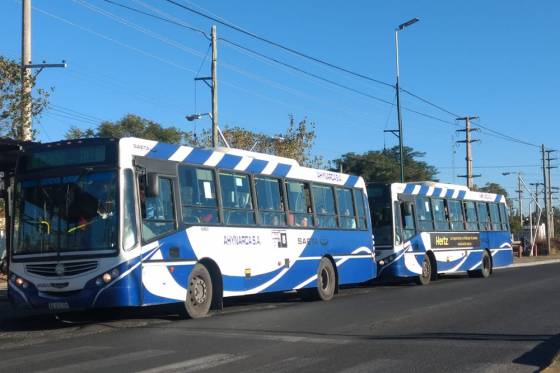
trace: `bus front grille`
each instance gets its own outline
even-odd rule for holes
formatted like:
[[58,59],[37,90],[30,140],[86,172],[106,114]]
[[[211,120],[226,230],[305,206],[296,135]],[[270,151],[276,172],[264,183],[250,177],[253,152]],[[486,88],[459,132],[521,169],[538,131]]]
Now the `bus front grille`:
[[96,269],[98,265],[98,261],[82,261],[78,262],[65,262],[37,264],[30,264],[26,266],[27,273],[48,277],[52,277],[71,276],[81,274]]

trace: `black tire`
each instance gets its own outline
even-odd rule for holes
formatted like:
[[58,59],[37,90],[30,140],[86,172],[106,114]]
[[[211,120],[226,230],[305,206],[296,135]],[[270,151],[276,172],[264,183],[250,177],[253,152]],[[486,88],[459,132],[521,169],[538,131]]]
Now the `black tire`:
[[435,280],[436,275],[434,274],[434,270],[435,270],[433,261],[431,259],[430,255],[425,254],[422,266],[422,273],[416,277],[415,282],[419,285],[424,286],[430,284],[431,280]]
[[207,316],[212,302],[213,288],[211,276],[209,272],[205,266],[199,263],[195,265],[189,276],[187,287],[187,294],[185,302],[185,309],[188,316],[193,319]]
[[485,250],[482,257],[480,269],[467,272],[469,276],[469,277],[484,278],[489,278],[492,273],[492,261],[490,256],[486,250]]
[[328,301],[332,299],[336,291],[337,286],[337,282],[336,273],[332,263],[328,258],[323,257],[320,262],[317,274],[317,292],[318,298],[324,301]]
[[306,301],[319,300],[328,301],[333,298],[337,287],[337,280],[335,271],[331,261],[327,258],[323,257],[320,262],[317,272],[317,276],[316,287],[311,289],[302,289],[298,291],[298,293],[302,300]]

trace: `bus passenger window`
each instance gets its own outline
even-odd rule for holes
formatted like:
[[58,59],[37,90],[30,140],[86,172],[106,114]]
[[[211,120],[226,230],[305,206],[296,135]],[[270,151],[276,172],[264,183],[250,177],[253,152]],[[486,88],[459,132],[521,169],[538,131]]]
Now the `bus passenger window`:
[[337,226],[333,191],[332,187],[328,186],[320,185],[313,185],[312,188],[313,196],[313,200],[316,211],[317,219],[317,226],[324,228],[332,228]]
[[183,222],[189,224],[215,224],[219,222],[217,199],[215,187],[214,173],[210,170],[184,166],[179,166],[179,176]]
[[336,188],[337,199],[338,203],[340,227],[350,229],[356,229],[356,220],[353,202],[352,193],[349,189]]
[[433,221],[431,207],[430,199],[426,197],[422,197],[418,196],[416,199],[416,210],[418,221],[419,226],[418,227],[420,231],[431,231],[434,229],[433,225]]
[[354,197],[356,205],[356,208],[358,220],[358,229],[366,229],[367,225],[367,221],[365,209],[365,200],[363,192],[361,190],[355,189],[354,192]]
[[401,238],[402,242],[406,242],[408,240],[413,237],[416,232],[415,224],[414,211],[414,206],[412,202],[405,201],[400,203],[400,208],[402,229]]
[[489,206],[491,221],[492,230],[496,231],[500,231],[501,229],[500,215],[498,206],[496,203],[492,203],[487,206]]
[[281,184],[278,179],[259,177],[255,177],[255,186],[259,211],[261,218],[261,224],[271,226],[286,226],[286,215],[284,211],[284,204],[282,199]]
[[477,205],[478,216],[479,222],[479,226],[481,231],[486,231],[491,230],[490,221],[489,217],[487,204],[483,202],[479,202],[475,205]]
[[142,214],[142,237],[144,241],[148,241],[152,239],[174,231],[176,226],[174,208],[172,180],[164,177],[159,177],[159,194],[154,197],[147,197],[145,193],[145,184],[143,181],[140,186],[140,194]]
[[478,231],[478,221],[474,202],[468,201],[464,203],[464,209],[466,217],[466,227],[468,231]]
[[225,224],[236,225],[251,225],[255,224],[255,219],[249,181],[249,177],[246,175],[221,172],[219,173],[223,210],[224,208],[224,220]]
[[304,227],[313,226],[311,201],[309,189],[308,185],[302,182],[288,181],[286,184],[287,189],[288,205],[289,212],[287,221],[289,226]]
[[499,206],[500,215],[501,219],[501,230],[504,231],[509,231],[509,220],[506,205],[502,203],[500,203]]
[[444,203],[444,200],[435,197],[432,201],[433,212],[435,225],[436,230],[444,231],[449,230],[448,214],[447,207]]
[[449,217],[451,228],[451,230],[458,231],[464,231],[465,229],[463,213],[460,201],[454,200],[447,200],[448,204]]

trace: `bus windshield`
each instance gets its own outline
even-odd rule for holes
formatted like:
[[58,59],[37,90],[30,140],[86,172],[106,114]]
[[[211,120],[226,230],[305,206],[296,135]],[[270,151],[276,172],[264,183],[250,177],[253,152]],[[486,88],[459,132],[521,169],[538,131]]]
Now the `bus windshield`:
[[390,185],[384,184],[371,184],[367,186],[369,203],[370,207],[375,243],[376,246],[383,245],[392,245],[393,241],[393,228],[392,213],[391,200]]
[[71,175],[21,180],[16,187],[13,255],[26,254],[105,250],[115,250],[117,246],[117,207],[116,194],[117,176],[116,171],[93,172],[90,168],[85,168],[82,172],[75,175]]

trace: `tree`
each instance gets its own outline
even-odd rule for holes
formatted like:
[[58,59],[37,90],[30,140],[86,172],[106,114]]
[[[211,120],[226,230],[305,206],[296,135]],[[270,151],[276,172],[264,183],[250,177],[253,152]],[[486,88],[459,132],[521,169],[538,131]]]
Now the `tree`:
[[[344,172],[362,176],[366,181],[385,182],[393,182],[400,181],[399,147],[397,146],[389,149],[384,149],[380,151],[369,151],[363,154],[349,153],[343,154],[342,157],[333,161],[337,167],[332,170],[339,171],[341,167]],[[437,169],[434,167],[418,159],[425,156],[424,152],[416,151],[409,147],[404,147],[404,155],[405,177],[406,181],[436,181]]]
[[[21,67],[16,61],[0,56],[0,137],[5,137],[18,138],[19,136],[22,123],[22,113],[21,109],[23,101],[21,91],[22,93]],[[26,97],[31,100],[31,114],[32,118],[36,118],[40,116],[43,111],[47,106],[49,101],[49,97],[53,90],[53,87],[47,90],[40,88],[34,90],[33,97]],[[31,87],[35,87],[36,83],[36,76],[32,76],[30,81]]]
[[[231,127],[226,126],[223,130],[224,136],[232,148],[235,148],[276,155],[297,160],[302,165],[312,167],[318,167],[322,166],[323,162],[322,158],[311,154],[313,143],[316,137],[315,124],[304,119],[298,122],[290,114],[288,127],[285,132],[279,132],[272,136],[259,132],[254,132],[237,126]],[[211,143],[211,134],[210,130],[204,130],[201,138],[196,140],[194,145],[210,147]]]
[[[289,126],[284,133],[280,132],[272,137],[260,132],[251,131],[237,126],[232,127],[224,126],[223,133],[230,146],[235,148],[276,155],[295,159],[304,166],[317,167],[321,166],[323,162],[321,157],[312,155],[311,151],[316,134],[314,122],[308,123],[306,119],[296,122],[293,116],[289,116]],[[175,127],[164,127],[160,124],[150,120],[142,118],[136,115],[129,114],[117,122],[103,122],[96,128],[81,129],[77,127],[71,127],[64,136],[68,139],[73,139],[97,137],[111,137],[118,138],[130,136],[171,143],[182,144],[201,147],[211,147],[211,129],[204,130],[200,136],[196,136],[193,132],[183,131]]]
[[96,129],[88,128],[84,130],[76,127],[71,127],[64,136],[68,139],[73,139],[95,137],[111,137],[115,138],[130,137],[137,137],[152,140],[173,143],[181,143],[190,142],[191,134],[185,132],[176,127],[165,127],[153,121],[135,115],[129,114],[115,122],[102,122]]
[[507,199],[508,195],[508,194],[505,188],[500,185],[500,184],[492,182],[488,182],[482,187],[475,187],[474,189],[479,191],[482,192],[488,193],[499,194],[505,196]]

